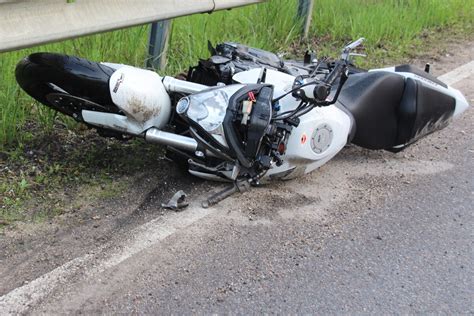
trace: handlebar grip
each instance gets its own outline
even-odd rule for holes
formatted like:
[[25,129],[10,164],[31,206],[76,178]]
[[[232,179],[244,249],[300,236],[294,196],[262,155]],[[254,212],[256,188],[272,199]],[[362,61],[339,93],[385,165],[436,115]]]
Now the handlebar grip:
[[329,94],[330,92],[330,86],[329,86],[325,84],[320,84],[315,83],[315,85],[312,85],[306,86],[300,89],[293,94],[296,97],[308,100],[324,101]]
[[331,86],[323,82],[321,83],[313,82],[314,84],[304,86],[293,93],[294,98],[299,98],[303,100],[308,101],[314,100],[315,101],[325,101],[331,91]]

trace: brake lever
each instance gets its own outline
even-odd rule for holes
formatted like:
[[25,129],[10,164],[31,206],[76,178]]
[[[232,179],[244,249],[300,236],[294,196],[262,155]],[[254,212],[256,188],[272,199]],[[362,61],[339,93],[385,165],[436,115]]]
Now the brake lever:
[[351,53],[354,49],[361,45],[365,40],[366,39],[362,37],[357,40],[351,43],[344,47],[343,51],[342,49],[341,59],[347,62],[349,62],[351,54],[353,56],[355,56],[356,53]]
[[361,45],[365,40],[365,39],[366,38],[362,37],[357,40],[347,45],[344,49],[344,51],[349,50],[353,50],[357,47]]

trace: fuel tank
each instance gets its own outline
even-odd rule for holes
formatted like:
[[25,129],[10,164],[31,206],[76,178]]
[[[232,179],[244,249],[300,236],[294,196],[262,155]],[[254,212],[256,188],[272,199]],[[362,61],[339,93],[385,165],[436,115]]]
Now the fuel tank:
[[[285,155],[281,166],[275,166],[269,170],[263,180],[274,179],[292,179],[312,171],[323,165],[337,154],[352,138],[355,129],[354,121],[350,112],[338,103],[332,106],[315,108],[301,117],[299,125],[292,130],[288,141]],[[295,77],[285,73],[269,69],[266,72],[265,83],[274,85],[274,96],[279,97],[292,89]],[[261,69],[252,69],[234,75],[233,79],[238,82],[245,83],[257,83]],[[280,113],[295,109],[299,103],[290,93],[279,101]]]

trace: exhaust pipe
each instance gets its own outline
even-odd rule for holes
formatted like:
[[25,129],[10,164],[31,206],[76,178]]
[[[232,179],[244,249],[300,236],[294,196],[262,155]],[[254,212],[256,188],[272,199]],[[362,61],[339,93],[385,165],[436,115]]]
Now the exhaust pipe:
[[160,144],[163,145],[168,146],[187,151],[195,152],[197,149],[197,144],[196,140],[190,137],[183,136],[163,131],[156,128],[151,128],[145,132],[145,139],[147,142]]

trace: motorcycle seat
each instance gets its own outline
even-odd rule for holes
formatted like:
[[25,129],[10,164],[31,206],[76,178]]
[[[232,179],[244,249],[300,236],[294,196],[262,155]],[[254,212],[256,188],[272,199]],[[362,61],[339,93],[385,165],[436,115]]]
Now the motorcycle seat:
[[419,80],[405,77],[396,73],[384,71],[375,71],[351,75],[344,86],[339,97],[338,101],[351,112],[354,118],[356,127],[355,135],[352,141],[355,144],[368,149],[384,149],[396,152],[403,149],[420,138],[447,125],[454,112],[455,104],[454,98],[428,86]]
[[372,149],[380,149],[394,147],[397,136],[397,112],[404,90],[404,78],[396,74],[385,72],[368,72],[351,75],[346,82],[339,96],[338,101],[351,112],[354,118],[356,127],[356,131],[352,142],[362,147]]

